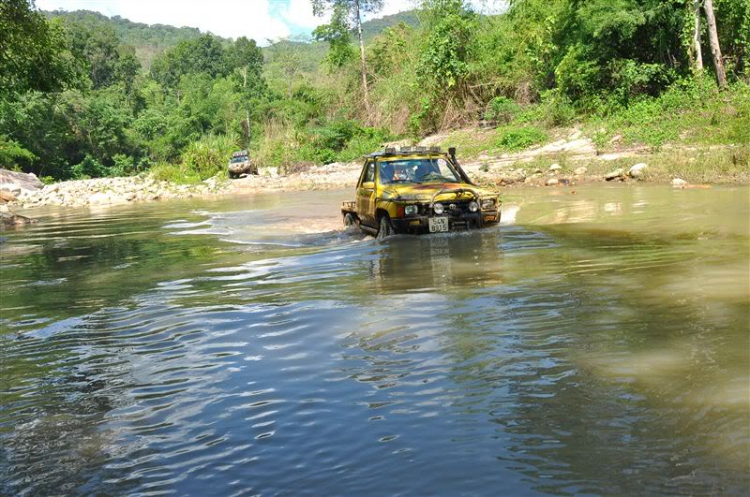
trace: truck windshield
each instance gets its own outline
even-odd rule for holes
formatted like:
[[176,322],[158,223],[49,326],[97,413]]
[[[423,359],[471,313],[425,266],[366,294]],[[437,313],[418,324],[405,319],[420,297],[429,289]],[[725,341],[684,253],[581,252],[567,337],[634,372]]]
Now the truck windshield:
[[381,184],[410,183],[461,182],[460,176],[449,162],[441,158],[424,158],[422,159],[400,159],[388,160],[379,162],[379,180]]
[[234,157],[231,159],[231,163],[237,163],[244,162],[247,160],[247,156],[236,156],[238,157]]

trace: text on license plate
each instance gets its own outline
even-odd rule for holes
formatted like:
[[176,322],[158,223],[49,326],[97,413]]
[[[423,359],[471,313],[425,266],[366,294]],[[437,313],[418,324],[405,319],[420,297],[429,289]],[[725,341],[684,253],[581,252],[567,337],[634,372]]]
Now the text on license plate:
[[433,233],[436,232],[445,232],[449,231],[449,225],[447,217],[437,217],[429,219],[429,231]]

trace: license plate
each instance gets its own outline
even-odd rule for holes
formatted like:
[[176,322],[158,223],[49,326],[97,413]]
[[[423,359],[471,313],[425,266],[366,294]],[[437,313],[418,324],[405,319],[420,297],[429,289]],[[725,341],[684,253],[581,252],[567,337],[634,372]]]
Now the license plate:
[[448,217],[438,217],[434,218],[429,218],[429,230],[431,233],[440,232],[448,232],[449,228]]

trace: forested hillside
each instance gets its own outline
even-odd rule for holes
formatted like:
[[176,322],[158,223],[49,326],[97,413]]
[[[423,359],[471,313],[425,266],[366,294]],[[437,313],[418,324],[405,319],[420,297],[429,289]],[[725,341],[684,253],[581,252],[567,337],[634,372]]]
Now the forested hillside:
[[110,18],[97,12],[82,10],[69,12],[65,11],[44,12],[45,16],[51,20],[60,18],[64,23],[81,25],[90,30],[96,30],[113,31],[120,44],[134,46],[137,57],[144,68],[148,69],[152,61],[166,50],[175,46],[182,41],[198,38],[201,34],[200,29],[188,27],[178,27],[163,25],[150,25],[142,23],[138,23],[116,16]]
[[0,6],[0,165],[56,178],[130,174],[147,170],[170,180],[193,181],[222,171],[231,150],[248,147],[261,166],[297,167],[307,164],[353,159],[391,139],[424,135],[481,123],[497,128],[493,139],[481,147],[492,152],[522,149],[553,138],[555,128],[575,126],[585,129],[603,150],[615,141],[658,148],[673,141],[697,144],[750,144],[750,0],[713,0],[696,11],[692,0],[513,0],[503,15],[481,16],[463,0],[424,0],[419,10],[392,18],[363,24],[366,64],[363,68],[351,11],[345,11],[314,32],[315,43],[283,41],[262,50],[252,39],[227,40],[186,28],[150,27],[85,12],[47,18],[27,0],[6,0]]
[[[145,70],[149,69],[152,61],[168,49],[172,48],[181,42],[197,38],[204,34],[198,28],[173,26],[157,24],[152,25],[130,21],[119,16],[108,17],[98,12],[84,10],[70,11],[42,11],[46,18],[50,20],[58,19],[67,24],[79,24],[90,30],[102,30],[114,33],[121,44],[133,46],[137,57]],[[420,23],[416,11],[407,11],[363,22],[363,36],[367,44],[386,29],[401,23],[414,27]],[[298,51],[304,54],[303,69],[310,70],[310,64],[314,64],[316,68],[325,55],[326,45],[321,43],[287,40],[281,40],[277,43],[283,45],[293,44]],[[231,44],[231,40],[216,36],[225,45]],[[273,46],[262,48],[264,52],[270,53],[274,51]]]

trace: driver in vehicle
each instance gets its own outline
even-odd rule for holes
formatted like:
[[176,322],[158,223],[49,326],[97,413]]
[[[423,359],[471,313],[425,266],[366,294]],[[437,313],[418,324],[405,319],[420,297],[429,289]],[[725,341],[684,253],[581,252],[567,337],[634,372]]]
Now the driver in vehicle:
[[455,182],[460,180],[456,174],[446,163],[428,159],[419,159],[415,160],[393,161],[382,162],[379,164],[380,180],[382,184],[403,183],[418,183],[442,181]]

